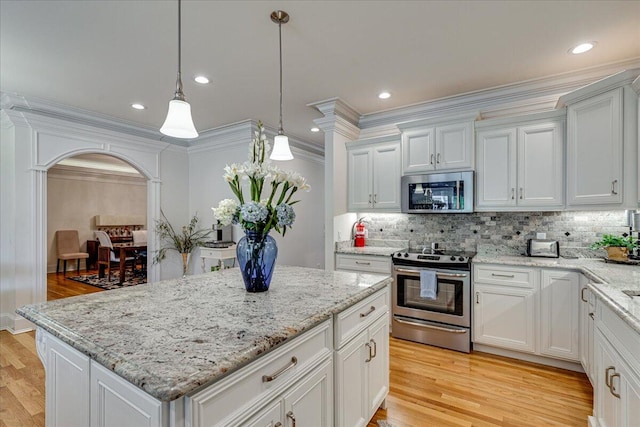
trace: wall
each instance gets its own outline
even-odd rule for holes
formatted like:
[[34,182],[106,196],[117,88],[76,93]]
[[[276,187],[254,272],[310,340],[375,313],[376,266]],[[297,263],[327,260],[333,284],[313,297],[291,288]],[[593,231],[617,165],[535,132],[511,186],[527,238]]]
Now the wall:
[[438,242],[445,248],[475,251],[478,244],[498,244],[516,248],[525,249],[527,239],[536,237],[536,232],[546,232],[546,238],[560,241],[561,247],[586,248],[595,241],[604,233],[611,234],[621,234],[629,231],[625,210],[620,211],[578,212],[507,212],[491,213],[487,212],[466,214],[365,214],[370,239],[392,239],[409,240],[412,247]]
[[[78,229],[81,251],[86,251],[86,241],[95,239],[94,230],[96,230],[94,216],[99,215],[107,215],[128,216],[144,218],[143,228],[146,228],[147,208],[147,180],[141,176],[125,176],[113,173],[104,173],[83,169],[60,166],[54,166],[48,171],[47,179],[47,272],[56,272],[57,254],[55,236],[56,230]],[[76,262],[68,262],[67,270],[75,270]],[[85,262],[81,262],[82,270]]]

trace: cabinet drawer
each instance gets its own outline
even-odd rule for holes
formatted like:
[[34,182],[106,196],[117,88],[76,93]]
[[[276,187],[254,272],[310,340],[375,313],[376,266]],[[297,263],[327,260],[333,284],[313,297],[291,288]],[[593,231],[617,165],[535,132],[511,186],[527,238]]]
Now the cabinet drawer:
[[356,271],[368,273],[378,273],[391,274],[391,257],[360,255],[350,255],[336,254],[336,270],[343,270]]
[[484,265],[474,265],[474,282],[514,287],[531,288],[535,288],[535,275],[536,273],[534,269],[514,267],[510,266]]
[[348,309],[336,315],[335,324],[335,348],[338,349],[347,342],[371,324],[382,315],[388,313],[390,305],[390,296],[388,287],[372,295]]
[[332,321],[329,320],[296,338],[291,342],[277,349],[236,372],[230,377],[221,380],[187,398],[187,405],[190,411],[194,426],[213,426],[232,425],[238,420],[243,419],[255,409],[255,405],[268,401],[311,370],[321,361],[332,356]]
[[236,249],[235,245],[228,248],[200,248],[200,257],[206,258],[229,259],[236,257]]

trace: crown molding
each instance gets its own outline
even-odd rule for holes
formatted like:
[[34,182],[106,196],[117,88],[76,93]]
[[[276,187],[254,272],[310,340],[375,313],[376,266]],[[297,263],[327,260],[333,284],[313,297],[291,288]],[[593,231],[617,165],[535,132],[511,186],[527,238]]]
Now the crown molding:
[[[357,124],[363,130],[396,123],[406,122],[473,111],[479,111],[484,118],[486,110],[493,116],[512,114],[515,107],[518,114],[543,111],[545,109],[553,109],[558,98],[567,93],[626,69],[636,68],[640,67],[640,58],[632,58],[627,60],[576,71],[499,86],[461,94],[388,110],[363,115]],[[553,99],[554,103],[549,102]]]
[[566,109],[564,108],[537,113],[521,115],[486,119],[476,121],[474,125],[476,130],[499,126],[501,127],[506,125],[513,126],[517,126],[521,124],[528,124],[537,121],[566,121]]
[[631,85],[640,74],[640,68],[625,70],[610,76],[603,78],[564,95],[559,98],[556,107],[561,108],[600,94],[627,85]]
[[338,116],[344,119],[355,126],[357,126],[361,116],[356,110],[344,101],[337,97],[311,103],[306,106],[315,108],[322,113],[325,117]]
[[126,173],[99,169],[95,169],[64,165],[57,165],[48,169],[48,177],[60,179],[84,181],[89,180],[95,182],[99,182],[135,185],[147,185],[147,179],[139,174],[135,175],[130,173]]

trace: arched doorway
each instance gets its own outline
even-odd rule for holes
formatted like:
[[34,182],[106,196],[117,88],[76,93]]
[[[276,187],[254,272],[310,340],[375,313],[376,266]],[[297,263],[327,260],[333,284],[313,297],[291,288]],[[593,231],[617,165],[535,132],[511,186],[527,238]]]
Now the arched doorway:
[[[133,229],[147,229],[147,193],[148,179],[126,161],[108,154],[88,153],[65,158],[48,169],[47,178],[47,237],[46,241],[47,253],[46,261],[48,278],[54,283],[61,278],[50,274],[55,273],[57,265],[56,234],[57,230],[78,230],[81,251],[90,253],[90,258],[86,261],[89,266],[96,268],[97,245],[95,243],[95,231],[99,229],[106,231],[113,237],[114,242],[130,240]],[[69,277],[86,275],[85,270],[75,271],[77,263],[73,262],[68,265]],[[68,286],[73,283],[67,281],[65,286],[56,288],[64,292],[54,296],[59,297],[75,289],[82,289],[82,286]],[[48,286],[49,299],[53,296]],[[144,279],[135,278],[140,281]]]

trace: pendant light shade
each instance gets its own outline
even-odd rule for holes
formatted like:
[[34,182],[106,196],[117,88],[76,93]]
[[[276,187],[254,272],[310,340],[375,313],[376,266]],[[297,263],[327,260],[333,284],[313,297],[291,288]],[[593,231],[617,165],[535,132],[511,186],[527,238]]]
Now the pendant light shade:
[[159,132],[172,137],[188,139],[197,137],[198,133],[194,125],[191,114],[191,109],[190,105],[186,100],[182,89],[181,72],[181,0],[178,0],[178,70],[176,84],[176,89],[174,97],[169,103],[169,107],[166,119]]
[[270,16],[272,21],[278,24],[279,30],[279,53],[280,75],[280,114],[278,135],[274,139],[274,146],[269,159],[282,161],[287,160],[292,160],[293,156],[290,149],[288,141],[288,137],[284,135],[282,115],[283,95],[282,86],[282,44],[281,27],[283,23],[289,22],[289,15],[285,12],[281,10],[276,10]]

